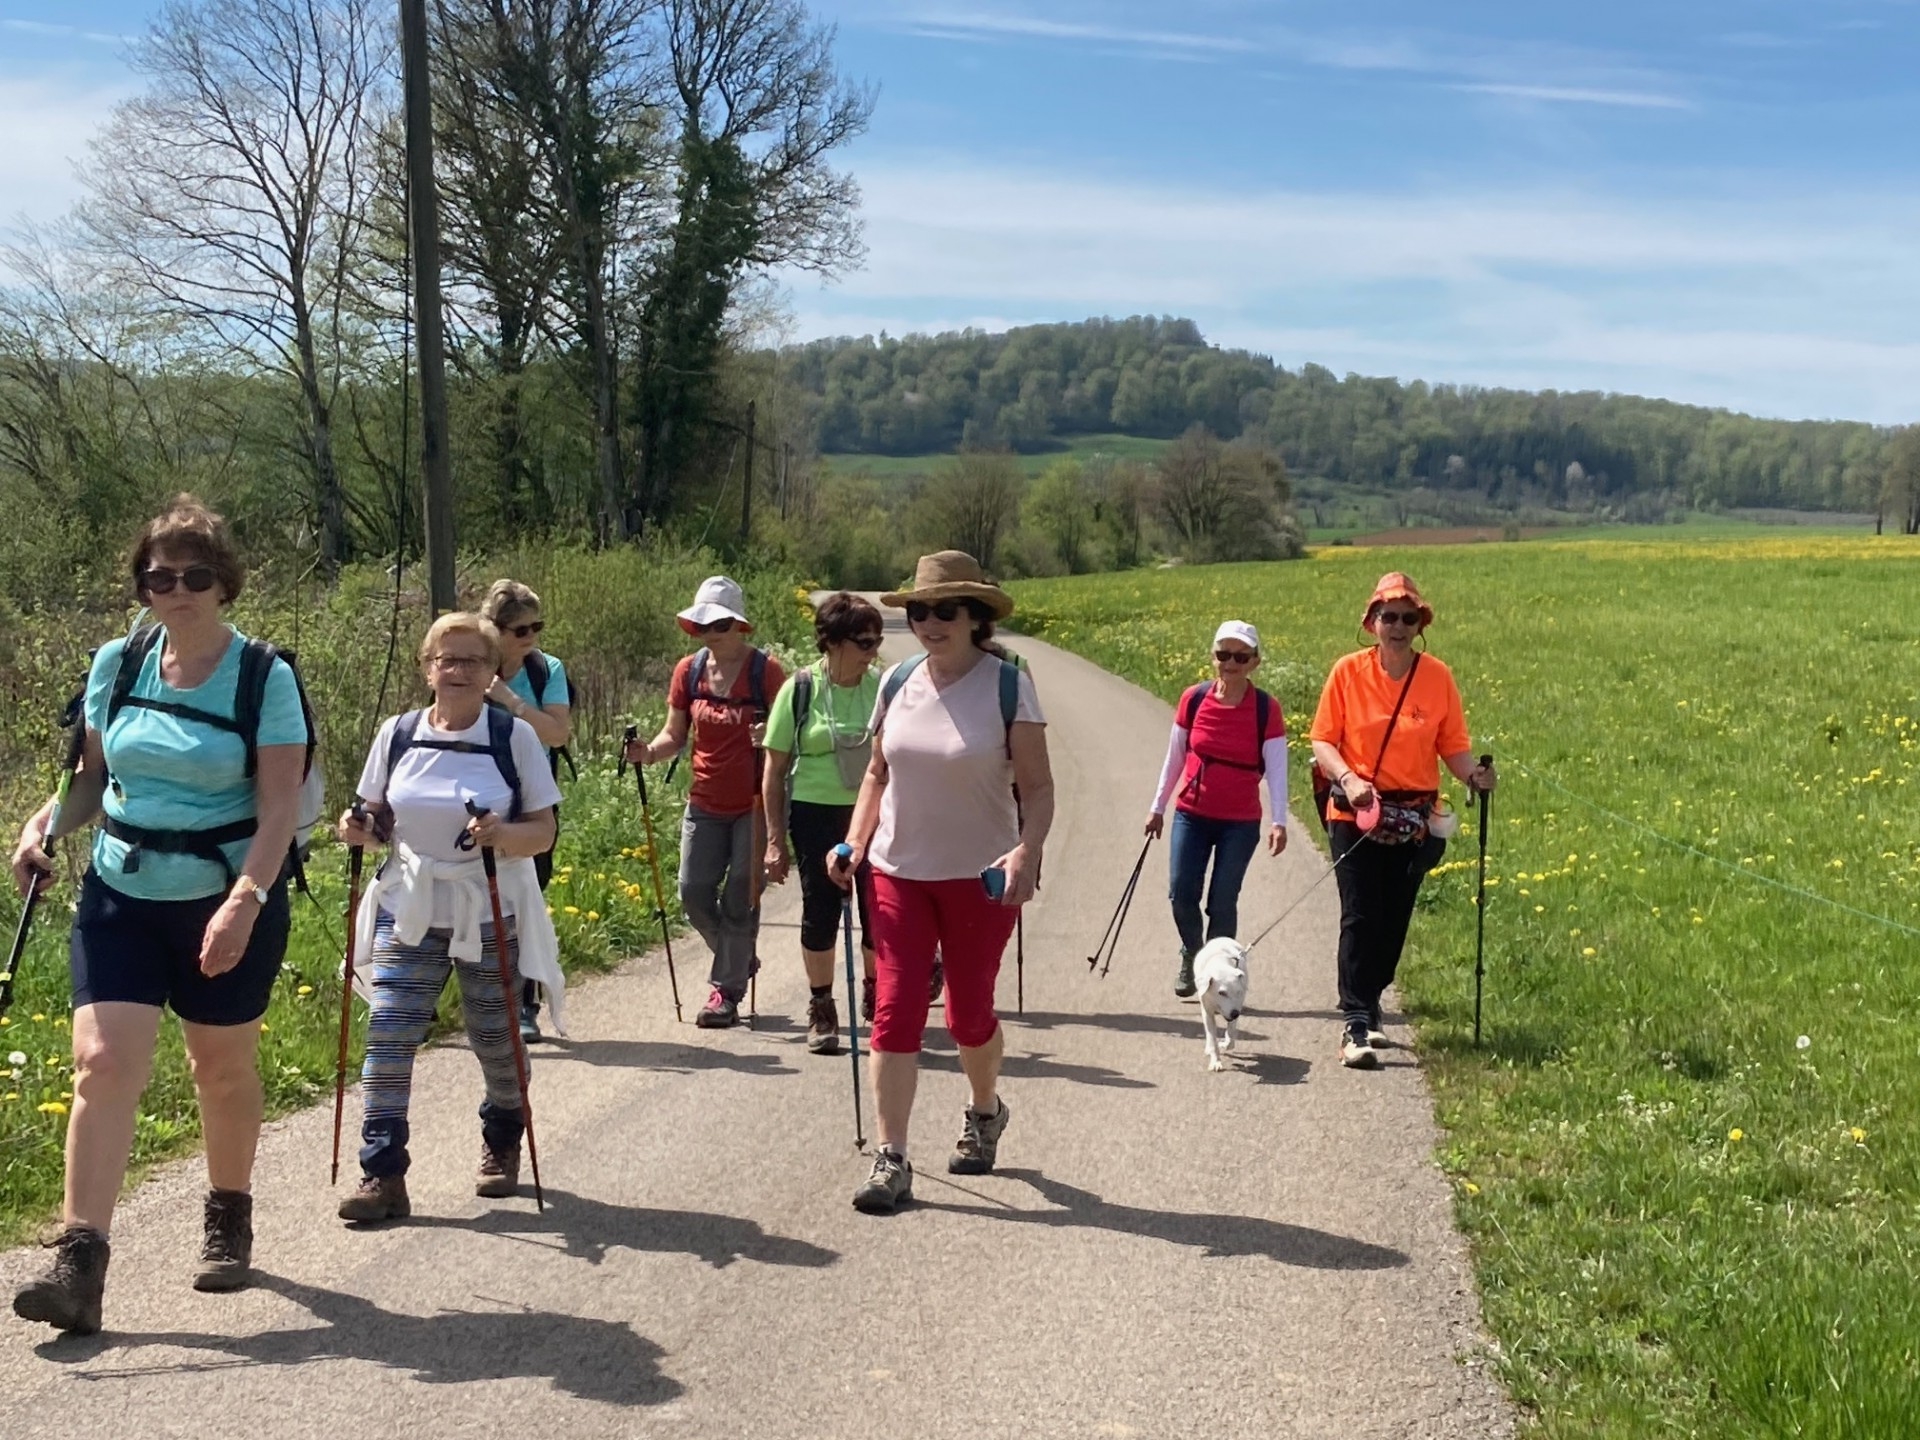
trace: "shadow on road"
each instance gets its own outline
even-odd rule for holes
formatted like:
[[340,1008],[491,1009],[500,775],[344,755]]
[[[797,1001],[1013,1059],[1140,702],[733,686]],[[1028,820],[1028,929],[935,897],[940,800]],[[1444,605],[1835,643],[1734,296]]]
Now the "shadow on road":
[[1369,1270],[1399,1268],[1411,1262],[1404,1252],[1319,1230],[1253,1217],[1223,1214],[1152,1210],[1107,1202],[1092,1193],[1025,1169],[1000,1169],[994,1174],[1027,1183],[1057,1209],[1037,1210],[954,1204],[915,1198],[918,1207],[1015,1223],[1111,1230],[1201,1250],[1206,1257],[1263,1256],[1282,1264],[1325,1270]]
[[841,1259],[838,1252],[797,1239],[768,1233],[754,1220],[722,1214],[616,1205],[548,1188],[545,1211],[490,1210],[473,1217],[417,1216],[404,1223],[410,1227],[458,1229],[538,1244],[545,1235],[561,1239],[566,1254],[599,1265],[612,1250],[690,1255],[718,1270],[741,1260],[800,1268],[826,1268]]
[[659,1405],[680,1397],[684,1387],[659,1369],[665,1350],[624,1323],[542,1311],[476,1296],[496,1308],[418,1316],[390,1312],[362,1297],[321,1289],[260,1272],[255,1283],[309,1311],[322,1325],[243,1336],[218,1336],[187,1332],[105,1333],[83,1340],[50,1341],[37,1348],[46,1359],[78,1363],[107,1352],[157,1346],[202,1352],[211,1358],[156,1366],[88,1367],[73,1378],[87,1381],[139,1379],[170,1373],[196,1373],[238,1366],[291,1366],[331,1360],[357,1360],[403,1372],[426,1384],[462,1384],[516,1378],[543,1379],[579,1399],[626,1406]]
[[[1152,1082],[1134,1078],[1107,1067],[1059,1062],[1044,1054],[1019,1055],[1007,1053],[1002,1064],[1002,1074],[1013,1078],[1063,1080],[1075,1083],[1114,1088],[1139,1089],[1156,1088]],[[926,1071],[963,1073],[957,1053],[922,1050],[919,1067]]]
[[[1128,1014],[1124,1013],[1087,1014],[1064,1012],[1028,1012],[1024,1015],[1002,1016],[1003,1022],[1012,1027],[1047,1031],[1064,1027],[1096,1028],[1131,1034],[1156,1034],[1195,1039],[1201,1038],[1201,1025],[1197,1006],[1183,1015]],[[1267,1036],[1242,1030],[1239,1038],[1248,1041],[1264,1041]],[[1261,1013],[1250,1009],[1244,1014],[1251,1015]]]
[[1304,1083],[1312,1068],[1312,1063],[1306,1059],[1274,1053],[1262,1053],[1249,1056],[1237,1050],[1233,1053],[1236,1067],[1254,1075],[1258,1085],[1290,1085]]
[[[722,1048],[642,1040],[596,1040],[545,1046],[531,1051],[536,1065],[568,1060],[604,1067],[641,1069],[678,1073],[725,1069],[753,1075],[791,1075],[799,1072],[782,1063],[782,1056],[772,1053],[742,1053]],[[761,1032],[768,1031],[769,1017],[761,1018]]]

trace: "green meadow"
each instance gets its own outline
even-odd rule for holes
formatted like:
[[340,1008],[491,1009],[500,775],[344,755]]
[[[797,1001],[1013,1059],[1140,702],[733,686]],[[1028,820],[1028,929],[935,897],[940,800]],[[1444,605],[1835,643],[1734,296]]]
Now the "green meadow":
[[1446,1135],[1438,1161],[1451,1178],[1505,1380],[1539,1437],[1898,1437],[1920,1424],[1920,779],[1920,540],[1753,531],[1738,534],[1381,550],[1327,549],[1292,564],[1181,569],[1018,584],[1018,625],[1170,698],[1201,675],[1213,625],[1231,615],[1260,625],[1267,658],[1260,681],[1281,698],[1295,733],[1295,810],[1307,814],[1305,733],[1327,664],[1362,641],[1357,616],[1381,571],[1407,569],[1439,612],[1430,643],[1459,679],[1477,747],[1494,751],[1503,771],[1488,836],[1486,1033],[1472,1045],[1476,828],[1471,817],[1424,894],[1400,980]]

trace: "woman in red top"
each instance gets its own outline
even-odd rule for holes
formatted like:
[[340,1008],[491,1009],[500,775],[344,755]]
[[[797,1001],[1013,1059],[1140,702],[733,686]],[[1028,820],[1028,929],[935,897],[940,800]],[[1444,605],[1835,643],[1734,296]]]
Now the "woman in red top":
[[715,576],[702,583],[691,606],[677,616],[682,629],[705,642],[703,650],[680,661],[672,675],[667,722],[652,742],[631,741],[625,755],[636,766],[674,757],[692,737],[692,781],[682,833],[679,893],[687,918],[713,952],[710,998],[695,1020],[702,1029],[734,1026],[756,965],[758,898],[752,871],[762,851],[757,836],[759,757],[771,697],[777,694],[786,677],[778,662],[751,645],[742,588],[729,577]]
[[1395,976],[1419,886],[1444,851],[1445,842],[1428,827],[1438,795],[1440,763],[1474,791],[1491,790],[1497,781],[1492,768],[1475,765],[1459,692],[1449,669],[1434,656],[1413,649],[1413,641],[1431,625],[1435,614],[1406,575],[1395,571],[1382,577],[1363,613],[1362,624],[1379,642],[1338,660],[1325,684],[1311,731],[1316,767],[1332,782],[1325,812],[1342,909],[1338,957],[1339,1000],[1343,1016],[1342,1061],[1349,1068],[1377,1068],[1376,1046],[1385,1046],[1379,998]]
[[[1258,783],[1266,775],[1272,818],[1266,848],[1277,857],[1286,847],[1287,750],[1285,725],[1279,702],[1253,685],[1251,677],[1261,664],[1259,632],[1248,622],[1230,620],[1219,626],[1212,645],[1216,680],[1188,689],[1177,708],[1165,762],[1145,831],[1149,837],[1162,834],[1166,804],[1177,795],[1170,856],[1170,900],[1182,947],[1174,994],[1185,999],[1195,993],[1194,956],[1206,940],[1237,936],[1237,902],[1245,874],[1259,843],[1262,814]],[[1213,875],[1206,896],[1207,925],[1202,932],[1201,897],[1211,859]]]

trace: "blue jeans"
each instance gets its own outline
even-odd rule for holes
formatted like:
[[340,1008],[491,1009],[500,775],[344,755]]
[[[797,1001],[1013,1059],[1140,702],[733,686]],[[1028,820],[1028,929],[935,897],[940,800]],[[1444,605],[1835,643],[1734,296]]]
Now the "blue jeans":
[[[1173,915],[1184,953],[1196,953],[1208,939],[1237,936],[1239,894],[1249,864],[1260,843],[1261,821],[1233,821],[1212,819],[1176,809],[1171,826],[1170,893]],[[1202,931],[1201,898],[1210,858],[1212,862],[1212,878],[1206,893],[1206,928]]]

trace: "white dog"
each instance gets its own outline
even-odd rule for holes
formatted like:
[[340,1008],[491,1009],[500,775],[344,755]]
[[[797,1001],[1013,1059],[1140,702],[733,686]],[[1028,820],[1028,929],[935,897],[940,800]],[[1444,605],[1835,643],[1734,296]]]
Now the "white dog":
[[1195,957],[1195,980],[1198,985],[1209,1072],[1227,1069],[1220,1052],[1233,1050],[1235,1043],[1235,1024],[1245,1009],[1248,990],[1248,950],[1231,937],[1209,941]]

